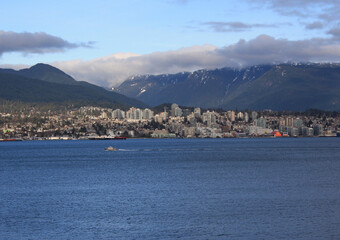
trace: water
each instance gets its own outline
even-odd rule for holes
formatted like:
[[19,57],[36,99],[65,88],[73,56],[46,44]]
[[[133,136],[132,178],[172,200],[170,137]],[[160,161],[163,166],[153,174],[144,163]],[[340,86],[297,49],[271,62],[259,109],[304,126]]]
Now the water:
[[[294,139],[146,139],[119,141],[42,141],[6,142],[0,143],[0,239],[340,239],[340,138],[300,138]],[[119,152],[107,152],[103,150],[110,145],[117,147]]]

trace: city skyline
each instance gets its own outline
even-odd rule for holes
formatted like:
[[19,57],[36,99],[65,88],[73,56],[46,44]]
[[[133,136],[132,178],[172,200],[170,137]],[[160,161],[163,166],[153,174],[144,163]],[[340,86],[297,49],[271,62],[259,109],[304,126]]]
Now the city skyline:
[[247,111],[227,110],[223,111],[205,110],[198,108],[181,108],[174,102],[168,109],[164,108],[163,112],[156,112],[147,108],[143,109],[132,107],[128,110],[97,107],[84,107],[50,111],[42,111],[33,107],[25,108],[20,108],[19,112],[0,110],[0,141],[43,140],[68,140],[72,139],[107,140],[121,137],[125,138],[213,138],[276,137],[332,137],[339,136],[339,113],[335,112],[310,111],[304,112],[277,112],[269,110],[265,111]]

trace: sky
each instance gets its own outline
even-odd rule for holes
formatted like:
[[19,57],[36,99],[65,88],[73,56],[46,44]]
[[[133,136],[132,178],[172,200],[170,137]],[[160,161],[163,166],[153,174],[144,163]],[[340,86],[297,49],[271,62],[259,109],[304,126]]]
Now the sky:
[[29,67],[38,63],[47,63],[59,68],[79,80],[87,81],[105,87],[115,87],[132,75],[172,73],[226,67],[238,68],[259,64],[273,64],[287,62],[340,62],[340,1],[336,0],[170,0],[67,0],[52,1],[34,0],[28,1],[12,0],[1,3],[0,26],[0,67],[17,69]]

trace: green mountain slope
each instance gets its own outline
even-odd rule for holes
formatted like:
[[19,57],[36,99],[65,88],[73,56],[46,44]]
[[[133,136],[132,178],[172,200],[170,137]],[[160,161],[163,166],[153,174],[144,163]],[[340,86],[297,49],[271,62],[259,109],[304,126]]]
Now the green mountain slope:
[[142,107],[146,107],[147,105],[139,101],[114,92],[108,91],[95,85],[84,82],[78,82],[68,75],[55,68],[45,64],[39,64],[29,69],[18,71],[3,69],[0,70],[0,99],[28,102],[45,103],[74,103],[82,105],[107,106],[125,109],[131,106]]
[[311,108],[330,110],[340,110],[340,67],[333,65],[325,64],[327,65],[300,65],[296,66],[290,65],[281,65],[274,67],[259,78],[240,87],[225,99],[224,103],[226,107],[243,109],[247,108],[252,109],[256,109],[295,110],[299,111]]
[[23,69],[18,71],[17,74],[23,76],[27,78],[31,78],[56,83],[64,84],[68,84],[72,85],[79,84],[79,82],[74,79],[73,78],[57,68],[54,67],[47,64],[45,64],[39,63],[27,69]]

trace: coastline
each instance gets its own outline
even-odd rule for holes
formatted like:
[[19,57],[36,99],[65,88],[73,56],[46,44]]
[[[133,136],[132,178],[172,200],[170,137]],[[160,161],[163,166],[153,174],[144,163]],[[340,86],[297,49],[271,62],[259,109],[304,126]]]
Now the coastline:
[[340,136],[334,135],[329,135],[325,136],[321,135],[322,136],[287,136],[283,137],[267,136],[253,136],[231,137],[222,137],[224,138],[218,137],[189,137],[185,138],[181,137],[158,138],[152,137],[131,137],[127,138],[115,137],[106,137],[108,136],[100,137],[83,137],[79,138],[69,137],[56,137],[48,138],[44,137],[22,138],[10,138],[0,139],[0,142],[8,142],[31,141],[73,141],[78,140],[101,141],[106,141],[110,140],[119,141],[133,139],[262,139],[267,138],[265,139],[290,138],[302,138],[300,139],[309,138],[335,138],[339,137],[340,139]]

